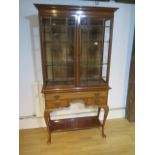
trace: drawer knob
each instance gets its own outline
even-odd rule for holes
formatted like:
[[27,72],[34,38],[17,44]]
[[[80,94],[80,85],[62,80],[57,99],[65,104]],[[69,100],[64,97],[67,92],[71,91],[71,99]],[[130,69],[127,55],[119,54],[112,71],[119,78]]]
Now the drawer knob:
[[55,95],[54,98],[55,100],[59,100],[60,96],[59,95]]
[[95,95],[94,93],[95,97],[99,97],[100,95],[100,93],[95,93]]

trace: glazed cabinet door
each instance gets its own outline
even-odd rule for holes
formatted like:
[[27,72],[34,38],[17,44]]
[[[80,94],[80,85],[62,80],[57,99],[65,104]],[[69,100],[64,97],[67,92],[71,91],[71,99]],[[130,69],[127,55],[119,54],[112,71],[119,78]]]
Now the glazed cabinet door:
[[74,61],[75,53],[75,42],[76,22],[75,17],[61,17],[47,16],[43,16],[45,17],[41,17],[41,22],[42,42],[43,47],[44,75],[44,79],[47,86],[74,86],[75,82],[75,59]]
[[111,19],[101,18],[91,17],[87,16],[89,17],[80,17],[80,85],[82,86],[101,85],[106,83],[108,79],[108,75],[109,55],[111,27]]

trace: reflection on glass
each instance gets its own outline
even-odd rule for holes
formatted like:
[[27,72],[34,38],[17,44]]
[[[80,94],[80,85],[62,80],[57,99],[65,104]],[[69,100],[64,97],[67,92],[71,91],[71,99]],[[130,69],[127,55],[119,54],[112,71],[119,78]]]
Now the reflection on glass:
[[104,81],[107,81],[107,74],[108,60],[109,48],[110,34],[110,27],[111,23],[110,25],[111,21],[109,20],[105,20],[104,33],[104,40],[103,44],[104,42],[103,47],[103,62],[102,73],[102,77]]
[[44,18],[43,19],[43,28],[45,36],[44,37],[44,42],[46,53],[46,58],[47,78],[47,84],[58,85],[64,85],[69,84],[73,85],[74,83],[74,39],[75,19],[73,18],[66,18],[46,17]]
[[98,85],[106,83],[108,56],[109,45],[110,35],[110,20],[100,19],[91,18],[87,18],[83,17],[85,18],[81,18],[80,27],[81,46],[80,61],[80,82],[81,86],[90,85]]
[[94,85],[99,84],[103,82],[101,74],[102,70],[101,71],[102,53],[102,49],[103,33],[103,29],[102,24],[103,26],[103,20],[97,20],[93,18],[82,18],[81,21],[81,44],[80,63],[80,84],[83,85]]
[[105,26],[109,26],[110,28],[111,20],[109,19],[107,20],[106,18],[105,25]]
[[110,27],[105,27],[105,28],[104,41],[107,42],[109,41],[110,37]]
[[103,58],[103,63],[108,63],[108,53],[109,47],[109,43],[105,42],[104,45],[103,53],[104,51]]

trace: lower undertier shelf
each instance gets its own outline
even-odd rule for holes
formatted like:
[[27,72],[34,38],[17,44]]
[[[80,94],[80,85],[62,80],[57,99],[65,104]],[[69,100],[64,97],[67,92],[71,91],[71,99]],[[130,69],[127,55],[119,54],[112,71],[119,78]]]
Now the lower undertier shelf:
[[51,120],[50,121],[50,131],[61,131],[74,130],[85,129],[90,128],[97,127],[101,126],[99,119],[98,121],[98,116],[90,116],[88,117],[72,118],[67,119]]

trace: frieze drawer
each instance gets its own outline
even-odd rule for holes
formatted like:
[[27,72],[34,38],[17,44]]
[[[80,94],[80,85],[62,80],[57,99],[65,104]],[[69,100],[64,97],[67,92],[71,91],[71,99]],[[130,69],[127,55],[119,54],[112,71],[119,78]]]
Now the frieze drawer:
[[52,100],[50,101],[46,101],[46,108],[55,108],[64,107],[68,107],[69,105],[68,101],[66,100]]
[[45,100],[52,100],[59,99],[57,100],[61,99],[59,100],[66,99],[70,100],[73,99],[78,99],[87,98],[96,97],[94,98],[99,97],[103,97],[107,96],[108,92],[106,91],[100,91],[96,92],[83,92],[69,93],[61,93],[49,94],[45,94]]

